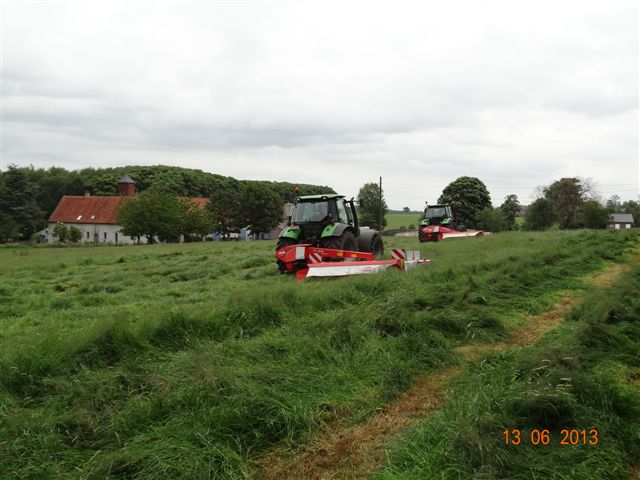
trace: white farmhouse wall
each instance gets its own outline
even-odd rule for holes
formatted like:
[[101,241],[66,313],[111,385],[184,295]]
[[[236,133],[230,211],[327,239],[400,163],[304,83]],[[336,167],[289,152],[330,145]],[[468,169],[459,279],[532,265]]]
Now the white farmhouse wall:
[[633,226],[629,223],[609,223],[606,228],[618,230],[623,229],[631,229],[632,227]]
[[[76,226],[82,233],[81,243],[117,244],[132,244],[137,243],[137,239],[126,236],[121,233],[121,226],[112,224],[99,224],[77,223],[65,223],[66,227]],[[48,228],[43,231],[45,238],[48,243],[52,243],[56,241],[52,234],[56,223],[49,223]],[[140,243],[147,243],[146,237],[141,237]]]

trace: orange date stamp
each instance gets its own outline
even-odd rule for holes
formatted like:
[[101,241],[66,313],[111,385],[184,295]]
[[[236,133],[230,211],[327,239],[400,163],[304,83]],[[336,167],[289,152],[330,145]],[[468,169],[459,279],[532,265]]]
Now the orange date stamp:
[[589,445],[597,445],[599,442],[598,429],[562,429],[559,433],[551,431],[547,429],[533,429],[529,431],[522,431],[518,429],[506,429],[501,432],[504,439],[505,445],[521,445],[525,444],[538,445],[560,445],[564,446]]

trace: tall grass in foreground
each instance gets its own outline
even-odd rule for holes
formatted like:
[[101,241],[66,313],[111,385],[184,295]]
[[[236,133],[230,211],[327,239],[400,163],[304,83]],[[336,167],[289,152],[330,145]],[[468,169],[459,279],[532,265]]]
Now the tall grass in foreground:
[[[609,290],[595,293],[582,305],[568,315],[568,320],[533,346],[489,355],[452,384],[454,392],[443,410],[428,418],[395,448],[389,465],[374,477],[381,480],[427,478],[504,479],[627,479],[629,464],[640,462],[640,276],[640,266],[636,266]],[[598,430],[598,444],[561,445],[563,429]],[[531,432],[549,428],[551,441],[548,446],[531,444]],[[522,430],[522,444],[505,445],[504,429]],[[592,434],[587,434],[588,441],[592,442]]]
[[[422,246],[423,256],[434,258],[434,265],[408,272],[296,284],[293,278],[275,274],[272,244],[215,244],[97,249],[32,249],[26,256],[3,250],[3,269],[0,285],[2,299],[0,327],[0,463],[7,478],[242,478],[252,475],[250,460],[281,441],[297,444],[308,441],[325,421],[358,421],[406,388],[418,373],[456,362],[451,346],[502,339],[524,313],[534,313],[550,306],[562,289],[585,287],[579,277],[609,260],[622,259],[637,237],[631,232],[552,232],[545,234],[511,234]],[[401,239],[397,246],[414,246],[410,239]]]

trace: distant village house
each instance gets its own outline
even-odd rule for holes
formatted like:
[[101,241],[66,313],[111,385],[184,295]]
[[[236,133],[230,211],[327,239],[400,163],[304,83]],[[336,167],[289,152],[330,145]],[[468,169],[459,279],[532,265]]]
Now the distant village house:
[[634,225],[634,219],[632,214],[624,213],[614,213],[609,216],[609,223],[607,224],[607,228],[616,229],[631,229]]

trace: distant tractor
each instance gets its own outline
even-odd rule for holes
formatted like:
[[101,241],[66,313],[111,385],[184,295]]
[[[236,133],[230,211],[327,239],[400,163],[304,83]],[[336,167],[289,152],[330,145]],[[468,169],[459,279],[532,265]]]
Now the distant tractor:
[[[344,196],[336,194],[324,194],[299,197],[289,222],[289,226],[281,232],[277,245],[276,250],[293,245],[302,244],[331,249],[358,252],[368,252],[373,253],[376,259],[381,258],[384,252],[383,241],[378,231],[373,229],[359,227],[354,200],[346,200]],[[283,272],[284,267],[279,260],[278,266]]]
[[423,217],[418,230],[418,238],[420,242],[437,241],[448,238],[475,237],[483,236],[484,232],[479,230],[475,230],[467,231],[465,226],[457,224],[451,204],[444,204],[442,205],[428,205],[424,212]]

